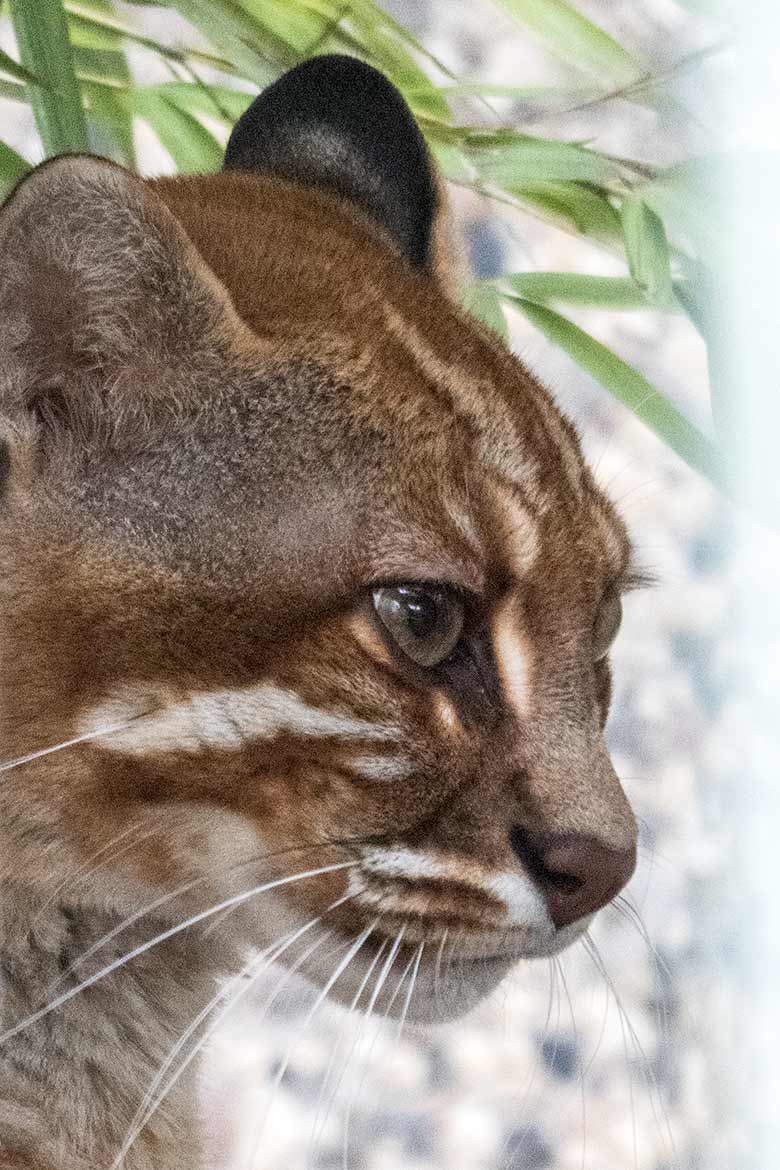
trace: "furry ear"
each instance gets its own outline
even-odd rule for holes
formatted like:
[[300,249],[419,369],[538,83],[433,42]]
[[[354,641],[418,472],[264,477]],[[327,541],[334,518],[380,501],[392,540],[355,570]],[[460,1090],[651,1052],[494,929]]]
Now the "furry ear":
[[226,149],[225,168],[249,170],[278,176],[338,194],[357,206],[389,234],[404,256],[417,268],[431,270],[435,263],[432,253],[438,194],[432,161],[420,130],[399,92],[380,72],[352,57],[334,55],[315,57],[294,68],[260,94],[236,124]]
[[47,429],[59,431],[77,416],[116,431],[123,404],[136,402],[138,411],[152,410],[155,396],[176,393],[175,378],[223,332],[226,317],[235,316],[229,298],[162,201],[139,179],[114,164],[86,156],[72,156],[45,163],[23,181],[0,211],[0,415],[27,431],[32,418]]

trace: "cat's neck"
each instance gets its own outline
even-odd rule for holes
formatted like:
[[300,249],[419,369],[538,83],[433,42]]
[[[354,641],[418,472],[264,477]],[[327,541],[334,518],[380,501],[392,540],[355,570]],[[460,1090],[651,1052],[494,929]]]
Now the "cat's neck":
[[[24,1155],[29,1149],[36,1170],[110,1170],[148,1089],[172,1048],[216,989],[213,952],[185,932],[142,953],[71,997],[0,1045],[0,1168],[25,1166]],[[7,1030],[152,938],[157,927],[145,920],[123,931],[81,965],[70,970],[96,942],[119,925],[119,920],[78,907],[49,906],[32,914],[20,913],[23,897],[4,898],[3,936],[0,946],[0,1032]],[[123,1164],[124,1170],[157,1170],[183,1166],[196,1170],[203,1164],[197,1120],[197,1082],[199,1061],[194,1059],[135,1141]],[[177,1071],[179,1060],[170,1067],[168,1077]]]

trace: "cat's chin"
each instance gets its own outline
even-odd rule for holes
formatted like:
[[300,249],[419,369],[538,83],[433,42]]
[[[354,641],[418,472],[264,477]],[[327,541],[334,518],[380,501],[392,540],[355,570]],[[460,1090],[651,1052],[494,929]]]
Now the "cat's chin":
[[[524,962],[556,955],[584,936],[592,920],[592,915],[542,937],[528,941],[511,953],[475,953],[442,960],[435,943],[430,946],[430,957],[424,956],[417,965],[415,946],[398,954],[378,993],[374,992],[384,965],[368,947],[354,956],[328,992],[329,998],[351,1008],[361,988],[358,1005],[365,1010],[370,1004],[372,1015],[392,1019],[404,1018],[410,1023],[433,1026],[456,1020],[474,1009],[494,991],[513,968]],[[336,964],[333,958],[304,963],[299,972],[316,987],[324,988],[333,974]]]

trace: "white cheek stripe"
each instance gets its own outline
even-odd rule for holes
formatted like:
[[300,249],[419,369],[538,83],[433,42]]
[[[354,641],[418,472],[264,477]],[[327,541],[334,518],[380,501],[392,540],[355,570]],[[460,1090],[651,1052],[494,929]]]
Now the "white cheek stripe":
[[413,774],[414,770],[413,764],[407,758],[378,755],[376,756],[360,756],[352,757],[348,762],[350,769],[363,778],[374,781],[398,781],[410,778]]
[[260,684],[249,688],[204,692],[173,701],[162,702],[159,693],[130,688],[91,709],[81,723],[80,735],[87,736],[102,727],[110,726],[118,728],[100,740],[100,746],[120,753],[141,754],[175,751],[195,752],[205,749],[240,749],[248,741],[273,737],[284,732],[313,737],[340,736],[385,741],[397,739],[399,734],[396,728],[336,714],[307,705],[293,692],[268,684]]
[[543,897],[529,878],[524,875],[507,871],[491,871],[472,861],[450,854],[427,852],[401,847],[391,849],[375,847],[363,851],[361,867],[363,871],[381,877],[398,877],[413,881],[420,879],[442,880],[459,884],[487,894],[504,904],[507,924],[539,929],[545,932],[554,930]]

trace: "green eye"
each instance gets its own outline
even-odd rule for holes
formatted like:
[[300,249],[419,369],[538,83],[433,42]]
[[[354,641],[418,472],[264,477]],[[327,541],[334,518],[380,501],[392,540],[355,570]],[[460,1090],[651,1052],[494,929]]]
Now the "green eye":
[[597,662],[606,656],[620,628],[622,617],[622,606],[620,598],[616,593],[608,593],[603,600],[595,621],[593,632],[593,661]]
[[376,614],[400,650],[419,666],[432,669],[447,659],[452,653],[461,637],[464,624],[464,608],[462,600],[452,589],[435,585],[408,584],[391,587],[379,587],[373,590],[373,602]]

